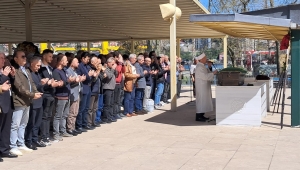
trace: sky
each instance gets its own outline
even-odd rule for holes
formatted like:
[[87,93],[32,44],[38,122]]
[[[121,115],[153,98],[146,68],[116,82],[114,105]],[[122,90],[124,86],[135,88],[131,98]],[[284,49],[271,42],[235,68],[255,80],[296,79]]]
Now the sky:
[[208,7],[208,1],[210,0],[199,0],[203,6],[204,5],[207,9]]

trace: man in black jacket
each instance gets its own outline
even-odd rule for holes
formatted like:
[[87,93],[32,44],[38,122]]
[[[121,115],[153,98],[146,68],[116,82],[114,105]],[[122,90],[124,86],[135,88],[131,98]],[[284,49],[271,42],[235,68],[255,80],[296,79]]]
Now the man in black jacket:
[[[41,126],[43,111],[42,104],[43,106],[43,98],[38,98],[40,99],[34,99],[31,104],[30,106],[29,119],[26,129],[25,138],[25,143],[28,148],[35,150],[37,150],[37,147],[45,147],[46,145],[38,140],[38,134],[40,126]],[[32,78],[39,92],[44,93],[43,89],[45,84],[50,85],[51,85],[51,81],[49,81],[49,78],[45,78],[41,79],[40,75],[38,73],[38,69],[39,71],[41,65],[41,61],[39,57],[37,56],[33,56],[35,57],[30,58],[29,62],[30,66],[30,70]]]
[[53,59],[53,51],[48,49],[47,49],[43,51],[42,56],[42,62],[40,70],[39,68],[39,73],[42,79],[43,78],[47,78],[52,81],[51,82],[49,86],[48,83],[44,86],[43,103],[43,109],[42,122],[40,127],[41,141],[43,143],[46,145],[51,145],[50,138],[50,121],[52,117],[54,104],[54,99],[55,87],[57,87],[62,84],[60,83],[62,82],[54,82],[52,73],[53,69],[50,65]]
[[14,71],[10,66],[4,67],[5,54],[0,52],[0,85],[1,83],[0,104],[1,111],[0,115],[0,162],[3,162],[3,159],[1,157],[6,157],[13,158],[18,157],[18,156],[9,152],[10,150],[10,133],[12,118],[12,114],[14,107],[12,100],[11,89],[9,83],[10,85],[10,80],[9,75],[14,76]]

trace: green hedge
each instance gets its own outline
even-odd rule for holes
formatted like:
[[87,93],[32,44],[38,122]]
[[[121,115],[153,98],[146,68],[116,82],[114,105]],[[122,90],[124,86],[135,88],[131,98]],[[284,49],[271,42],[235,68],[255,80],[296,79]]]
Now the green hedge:
[[231,71],[237,71],[243,73],[247,73],[247,71],[246,70],[242,68],[232,67],[227,67],[229,68],[225,68],[221,70],[220,71],[220,72]]

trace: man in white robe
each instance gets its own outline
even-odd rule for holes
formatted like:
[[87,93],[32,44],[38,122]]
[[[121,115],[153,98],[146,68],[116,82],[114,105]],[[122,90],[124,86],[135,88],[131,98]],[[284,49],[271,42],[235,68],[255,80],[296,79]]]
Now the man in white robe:
[[199,56],[195,58],[199,61],[196,67],[195,72],[195,78],[196,98],[196,121],[205,121],[209,119],[205,117],[204,116],[205,113],[213,111],[213,107],[211,89],[211,81],[213,80],[214,76],[217,72],[217,69],[213,72],[211,72],[208,68],[204,67],[207,62],[207,58],[205,54],[204,53]]

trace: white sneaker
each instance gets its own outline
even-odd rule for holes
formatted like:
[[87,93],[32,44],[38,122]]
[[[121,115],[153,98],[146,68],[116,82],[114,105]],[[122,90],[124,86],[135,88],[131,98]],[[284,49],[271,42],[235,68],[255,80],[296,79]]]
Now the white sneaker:
[[23,156],[22,152],[17,148],[14,148],[10,150],[10,153],[13,154],[20,156]]
[[171,99],[166,100],[170,103],[171,103]]
[[162,100],[160,103],[162,106],[165,105],[165,104]]
[[18,147],[19,150],[30,153],[34,151],[33,150],[26,147],[26,146],[25,146]]

